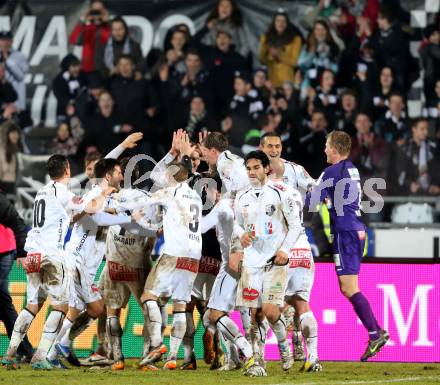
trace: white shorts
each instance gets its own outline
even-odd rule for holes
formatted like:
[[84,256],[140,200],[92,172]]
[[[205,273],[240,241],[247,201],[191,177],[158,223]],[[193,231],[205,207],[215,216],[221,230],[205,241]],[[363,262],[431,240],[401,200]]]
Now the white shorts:
[[288,266],[278,266],[274,265],[270,268],[262,267],[249,267],[243,266],[237,292],[237,306],[242,306],[250,308],[261,308],[263,303],[273,304],[281,307],[284,302]]
[[164,254],[162,254],[157,261],[151,270],[145,283],[144,291],[149,292],[158,297],[165,297],[177,301],[189,303],[191,299],[191,295],[194,281],[197,276],[199,261],[191,258],[175,257]]
[[228,313],[235,309],[236,296],[238,284],[238,277],[235,277],[229,273],[223,264],[215,280],[210,299],[207,306],[208,308]]
[[99,289],[94,282],[96,272],[89,272],[83,265],[76,263],[75,267],[70,269],[70,285],[69,306],[79,310],[83,310],[87,304],[101,300],[102,297]]
[[29,252],[25,261],[25,268],[27,275],[27,303],[35,305],[43,303],[48,297],[53,305],[59,305],[66,304],[69,298],[67,269],[65,267],[64,263],[57,258],[52,258],[41,253]]
[[286,296],[298,296],[309,303],[310,299],[310,293],[313,287],[315,267],[311,250],[306,248],[299,249],[293,249],[289,257],[289,265],[287,281]]
[[203,300],[205,301],[210,298],[214,282],[219,272],[221,261],[215,258],[211,257],[202,256],[200,260],[199,265],[198,273],[194,282],[192,292],[192,296],[199,300]]

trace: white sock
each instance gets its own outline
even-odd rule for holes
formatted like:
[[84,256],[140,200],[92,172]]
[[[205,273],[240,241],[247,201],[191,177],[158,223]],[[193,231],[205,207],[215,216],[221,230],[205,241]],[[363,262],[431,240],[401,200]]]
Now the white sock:
[[161,306],[160,307],[160,311],[162,320],[161,329],[161,335],[162,341],[166,327],[168,326],[168,311],[166,303],[165,305]]
[[262,322],[256,322],[252,324],[251,329],[251,333],[252,343],[254,354],[264,360],[265,344],[268,329],[269,325],[266,319]]
[[14,358],[16,355],[17,350],[19,346],[26,334],[31,324],[35,317],[35,315],[25,308],[19,314],[14,325],[13,332],[11,336],[10,342],[6,354],[7,357]]
[[42,360],[47,358],[47,354],[52,345],[56,338],[60,329],[61,329],[63,321],[65,317],[65,313],[61,311],[56,310],[52,310],[49,315],[45,322],[42,335],[37,349],[31,361],[37,361]]
[[178,351],[181,344],[186,331],[186,312],[174,312],[173,317],[173,322],[170,339],[170,350],[168,358],[176,360]]
[[271,327],[276,337],[277,337],[278,343],[284,342],[287,338],[287,334],[286,325],[283,319],[284,318],[280,316],[280,317],[275,323],[271,324]]
[[240,314],[243,328],[245,331],[245,337],[248,341],[248,342],[252,344],[251,331],[251,318],[249,310],[249,308],[241,307],[240,310]]
[[143,305],[148,315],[147,320],[148,332],[150,336],[150,342],[152,348],[156,348],[162,344],[162,336],[161,332],[162,322],[162,318],[160,310],[157,301],[151,300],[147,300],[149,301],[145,301]]
[[[48,354],[48,358],[49,360],[53,360],[58,356],[55,346],[56,343],[60,343],[64,345],[62,342],[65,336],[69,337],[68,336],[71,327],[73,323],[74,322],[70,321],[67,317],[65,317],[63,323],[59,332]],[[67,345],[70,345],[71,340],[67,338]]]
[[183,339],[184,355],[184,362],[188,362],[191,361],[192,353],[193,355],[194,345],[195,326],[194,324],[193,313],[189,312],[186,312],[186,330],[185,335]]
[[317,347],[318,343],[318,327],[317,322],[312,311],[308,311],[308,312],[301,314],[299,318],[302,331],[306,344],[307,348],[308,360],[311,361],[315,361],[318,357]]
[[224,315],[218,319],[216,324],[218,329],[223,333],[224,337],[236,345],[242,352],[247,358],[252,357],[253,354],[252,347],[246,339],[240,332],[236,324],[226,315]]

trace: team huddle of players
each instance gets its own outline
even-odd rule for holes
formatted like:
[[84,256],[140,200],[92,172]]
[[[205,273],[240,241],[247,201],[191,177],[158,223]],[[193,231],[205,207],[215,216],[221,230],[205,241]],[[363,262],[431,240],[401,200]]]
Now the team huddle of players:
[[[304,360],[301,371],[322,371],[317,351],[317,323],[308,303],[314,277],[314,262],[302,221],[303,209],[316,183],[301,166],[281,159],[281,138],[270,133],[261,139],[260,150],[251,152],[243,159],[231,153],[225,136],[217,132],[201,136],[198,146],[211,171],[199,174],[192,167],[191,158],[194,148],[185,132],[179,129],[174,135],[170,152],[157,164],[151,174],[153,187],[147,191],[131,188],[131,181],[139,178],[139,170],[126,158],[118,161],[124,150],[135,147],[142,135],[138,133],[131,135],[105,158],[96,161],[93,168],[92,188],[79,198],[68,189],[70,170],[68,160],[59,154],[48,159],[47,170],[52,181],[39,190],[35,199],[33,225],[26,242],[27,257],[23,264],[27,274],[27,305],[18,316],[8,350],[2,362],[7,368],[16,368],[16,352],[30,325],[48,297],[52,306],[31,364],[34,369],[65,368],[62,357],[75,366],[81,365],[73,352],[72,343],[95,319],[101,317],[98,329],[99,352],[89,358],[88,363],[111,359],[112,370],[124,370],[120,313],[132,294],[142,308],[144,319],[144,352],[138,366],[144,370],[158,370],[157,363],[165,358],[164,369],[177,369],[177,354],[182,343],[184,348],[184,361],[180,369],[196,369],[194,350],[195,329],[193,311],[196,306],[203,318],[205,361],[220,370],[242,369],[247,376],[266,376],[264,348],[269,327],[277,338],[282,368],[286,371],[292,367],[294,358]],[[363,360],[375,355],[386,342],[388,335],[375,321],[373,337],[369,328],[370,340]],[[173,320],[168,350],[162,341],[168,316],[165,306],[171,299],[173,307]],[[164,245],[160,257],[152,267],[150,254],[157,237],[163,231]],[[291,351],[286,330],[290,324],[296,325],[295,355]],[[240,310],[245,336],[229,316],[234,309]],[[106,262],[97,287],[93,282],[105,254]],[[70,239],[65,245],[65,236],[71,222],[73,227]],[[288,304],[295,312],[282,312]],[[350,297],[359,297],[360,291],[354,290]],[[303,357],[302,338],[308,353]],[[103,346],[105,339],[107,350],[104,358]],[[344,259],[341,249],[338,259]],[[350,274],[337,271],[339,275]],[[324,195],[319,200],[330,198]]]

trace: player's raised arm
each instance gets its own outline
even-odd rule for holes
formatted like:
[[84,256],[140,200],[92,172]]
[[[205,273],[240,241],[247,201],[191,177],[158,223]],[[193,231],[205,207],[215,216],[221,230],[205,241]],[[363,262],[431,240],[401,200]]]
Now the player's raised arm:
[[130,134],[123,142],[122,142],[115,148],[108,153],[105,157],[105,158],[110,159],[115,159],[119,158],[125,150],[130,149],[136,147],[138,142],[143,138],[143,134],[139,132],[138,132]]

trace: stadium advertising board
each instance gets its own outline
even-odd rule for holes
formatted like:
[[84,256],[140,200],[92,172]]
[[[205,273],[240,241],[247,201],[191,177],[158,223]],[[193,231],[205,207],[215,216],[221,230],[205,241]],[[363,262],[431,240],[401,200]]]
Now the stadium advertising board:
[[[440,330],[438,326],[440,321],[440,264],[397,264],[376,263],[363,265],[360,284],[363,291],[369,299],[380,324],[391,333],[389,343],[373,361],[419,362],[440,362]],[[322,360],[358,361],[365,347],[367,336],[361,324],[356,318],[349,302],[340,294],[333,264],[329,263],[316,263],[315,283],[311,298],[311,304],[319,325],[319,355]],[[142,331],[143,319],[141,310],[132,297],[127,308],[122,312],[121,323],[124,331],[123,344],[125,357],[138,357],[142,354],[143,342]],[[10,287],[15,306],[19,311],[25,304],[25,272],[15,266],[10,275]],[[96,325],[94,324],[74,342],[79,356],[86,356],[96,345]],[[35,346],[38,342],[47,312],[47,304],[37,317],[28,333],[31,343]],[[198,359],[203,356],[202,338],[203,327],[197,312],[194,317],[197,328],[195,339],[195,348]],[[278,352],[275,338],[270,331],[267,338],[266,359],[278,359]],[[8,344],[8,340],[5,329],[0,325],[0,355],[4,354]],[[165,338],[167,344],[171,328],[171,315]],[[240,313],[234,313],[233,318],[240,324]]]

